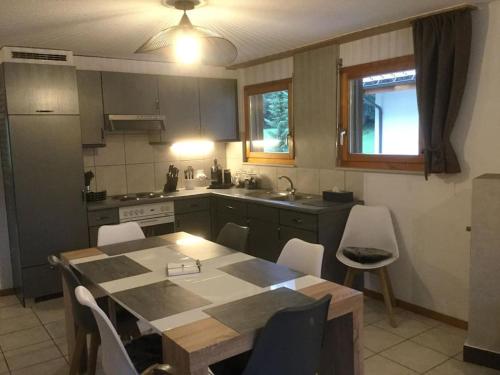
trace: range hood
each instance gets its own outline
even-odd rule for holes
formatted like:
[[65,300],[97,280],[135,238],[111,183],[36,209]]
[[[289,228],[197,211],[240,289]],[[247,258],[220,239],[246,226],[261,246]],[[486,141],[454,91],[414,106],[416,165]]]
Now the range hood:
[[106,115],[106,127],[108,131],[140,131],[161,130],[165,130],[165,115],[114,115],[108,114],[110,115]]

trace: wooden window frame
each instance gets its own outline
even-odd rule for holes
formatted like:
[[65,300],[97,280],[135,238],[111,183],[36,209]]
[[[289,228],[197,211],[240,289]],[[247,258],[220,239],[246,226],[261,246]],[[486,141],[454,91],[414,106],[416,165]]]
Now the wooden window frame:
[[408,70],[415,69],[415,63],[413,54],[406,56],[341,68],[339,76],[340,82],[340,114],[338,128],[339,139],[338,146],[338,163],[339,167],[369,169],[406,171],[424,171],[424,162],[421,132],[419,128],[419,145],[420,151],[419,155],[380,155],[354,154],[350,152],[350,130],[349,117],[350,109],[349,102],[350,92],[349,81],[371,75],[375,75],[388,73],[401,70]]
[[[250,163],[273,164],[293,165],[295,156],[294,149],[293,105],[293,82],[292,78],[245,86],[244,89],[244,103],[245,125],[245,160]],[[250,103],[249,96],[256,95],[276,91],[281,91],[288,90],[288,115],[289,137],[288,141],[289,153],[277,153],[257,152],[251,151],[250,142],[251,142],[250,121]]]

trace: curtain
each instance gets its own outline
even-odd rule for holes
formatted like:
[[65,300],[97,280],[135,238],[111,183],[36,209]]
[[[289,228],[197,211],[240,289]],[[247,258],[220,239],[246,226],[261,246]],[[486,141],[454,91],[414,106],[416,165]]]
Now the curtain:
[[426,180],[430,173],[459,173],[461,169],[455,152],[450,141],[450,136],[459,111],[465,87],[470,54],[472,26],[471,21],[471,12],[469,8],[436,15],[417,20],[413,24],[413,32],[415,60],[417,73],[416,82],[421,134],[423,140],[425,163],[425,174]]

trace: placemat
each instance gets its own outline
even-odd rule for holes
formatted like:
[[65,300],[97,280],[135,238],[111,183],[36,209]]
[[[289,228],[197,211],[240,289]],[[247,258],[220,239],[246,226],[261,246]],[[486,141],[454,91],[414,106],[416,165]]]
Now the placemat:
[[118,292],[112,296],[132,310],[136,312],[149,321],[152,321],[172,315],[180,313],[210,304],[211,302],[168,280],[165,280],[160,282]]
[[103,246],[99,246],[98,249],[110,256],[123,254],[140,250],[164,246],[168,245],[167,241],[161,238],[157,237],[147,237],[147,238],[136,240],[118,243]]
[[220,270],[243,280],[261,287],[266,287],[291,280],[304,276],[304,274],[300,272],[292,270],[287,267],[256,258],[221,267]]
[[91,281],[95,283],[101,283],[151,272],[151,270],[143,266],[126,256],[120,256],[108,258],[78,264],[74,265],[75,268]]
[[296,291],[283,287],[280,288],[218,306],[209,308],[203,311],[225,325],[240,333],[262,328],[273,314],[284,308],[304,305],[313,302],[315,300]]

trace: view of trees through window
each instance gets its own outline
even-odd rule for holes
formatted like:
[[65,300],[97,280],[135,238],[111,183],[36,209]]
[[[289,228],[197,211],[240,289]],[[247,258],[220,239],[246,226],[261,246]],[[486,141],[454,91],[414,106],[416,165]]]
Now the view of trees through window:
[[288,152],[288,136],[289,132],[288,117],[288,90],[283,90],[281,91],[271,92],[263,94],[264,108],[264,127],[263,132],[264,146],[268,145],[264,148],[264,152]]

